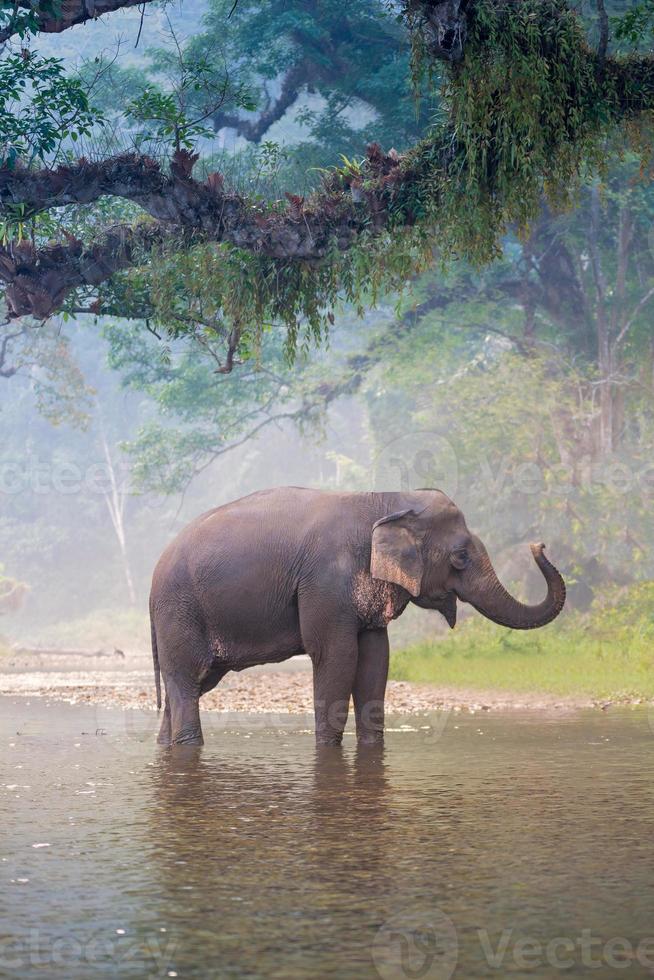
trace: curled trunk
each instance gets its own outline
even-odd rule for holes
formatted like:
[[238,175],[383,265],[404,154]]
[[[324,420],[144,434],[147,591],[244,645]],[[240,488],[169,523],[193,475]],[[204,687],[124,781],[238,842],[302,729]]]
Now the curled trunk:
[[474,563],[463,575],[463,586],[459,594],[461,599],[468,602],[487,618],[498,624],[514,629],[534,629],[545,625],[557,617],[564,605],[566,596],[566,588],[562,576],[544,554],[544,544],[531,544],[532,554],[547,584],[547,595],[541,603],[534,605],[527,605],[515,599],[504,587],[499,580],[484,548],[480,543],[481,554],[479,561]]

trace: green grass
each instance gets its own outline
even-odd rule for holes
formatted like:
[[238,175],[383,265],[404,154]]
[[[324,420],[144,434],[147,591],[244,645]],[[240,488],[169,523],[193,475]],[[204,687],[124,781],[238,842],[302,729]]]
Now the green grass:
[[446,639],[432,643],[421,643],[398,652],[391,660],[391,676],[396,679],[447,686],[522,692],[537,692],[571,695],[581,694],[610,699],[654,698],[654,582],[645,582],[613,595],[586,615],[571,613],[542,630],[530,632],[510,631],[477,617],[471,618]]

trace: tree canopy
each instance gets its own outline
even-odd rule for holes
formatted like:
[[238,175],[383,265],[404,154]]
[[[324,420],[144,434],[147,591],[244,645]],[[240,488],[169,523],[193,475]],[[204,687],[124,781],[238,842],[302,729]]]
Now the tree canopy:
[[[92,78],[70,78],[58,59],[42,58],[25,40],[39,31],[61,31],[89,17],[87,5],[70,4],[58,15],[46,5],[5,7],[4,38],[20,38],[20,50],[9,49],[0,65],[5,76],[0,197],[4,224],[0,269],[9,317],[46,318],[61,309],[111,310],[124,316],[147,314],[166,328],[210,304],[213,330],[222,334],[230,360],[240,347],[245,354],[264,323],[281,321],[287,332],[287,351],[294,351],[299,336],[322,337],[340,296],[363,307],[382,291],[396,288],[439,255],[485,262],[499,254],[501,238],[512,225],[524,229],[538,216],[543,193],[556,208],[570,199],[605,158],[606,140],[617,137],[617,125],[635,126],[654,105],[654,70],[650,53],[610,54],[604,32],[592,47],[582,20],[563,0],[452,0],[441,4],[412,0],[397,5],[354,3],[345,15],[337,3],[306,4],[299,1],[279,8],[216,3],[206,33],[157,61],[155,77],[121,108],[130,146],[118,152],[104,113],[94,107],[94,89],[102,86],[103,65]],[[201,149],[208,128],[229,123],[256,142],[299,87],[325,89],[328,107],[312,122],[316,135],[351,97],[341,81],[365,52],[380,65],[380,78],[360,85],[361,97],[382,116],[386,132],[391,101],[377,96],[402,63],[401,29],[411,43],[413,83],[440,110],[425,129],[409,123],[406,79],[399,84],[399,117],[389,129],[406,145],[384,149],[372,142],[362,157],[346,158],[316,175],[313,190],[299,194],[288,188],[274,196],[238,187]],[[214,43],[221,26],[228,41],[218,60]],[[259,105],[256,124],[246,113]]]
[[[0,197],[3,211],[0,269],[6,285],[9,317],[0,339],[3,465],[37,483],[41,458],[84,472],[91,458],[109,474],[100,492],[82,485],[72,510],[63,495],[13,492],[4,495],[0,547],[6,566],[43,598],[51,567],[76,569],[70,546],[82,513],[89,529],[82,560],[102,566],[72,597],[54,590],[44,615],[102,594],[115,603],[138,594],[186,492],[197,510],[263,482],[297,480],[351,488],[445,485],[497,552],[548,527],[547,543],[559,553],[579,604],[602,579],[621,583],[650,574],[654,358],[650,323],[654,300],[650,132],[650,8],[575,10],[559,2],[386,5],[377,0],[257,5],[212,0],[188,41],[171,14],[165,44],[146,48],[147,18],[136,54],[114,60],[93,49],[75,73],[26,25],[4,53],[13,87],[6,88]],[[301,431],[314,468],[302,471],[295,452],[274,454],[291,428]],[[50,422],[73,422],[75,431],[30,420],[25,407],[35,402]],[[69,31],[83,45],[101,25],[86,24]],[[124,390],[102,368],[106,355]],[[9,18],[41,11],[11,6]]]

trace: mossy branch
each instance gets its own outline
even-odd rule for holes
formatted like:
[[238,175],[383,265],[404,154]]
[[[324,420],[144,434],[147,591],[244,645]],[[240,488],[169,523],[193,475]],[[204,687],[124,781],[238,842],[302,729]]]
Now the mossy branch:
[[427,30],[421,8],[443,8],[465,21],[465,59],[451,66],[443,91],[450,119],[403,156],[371,145],[364,161],[331,170],[315,194],[304,199],[292,194],[266,205],[226,190],[218,173],[201,182],[191,176],[196,157],[184,150],[175,156],[169,173],[148,158],[131,155],[93,164],[84,161],[56,171],[6,170],[0,174],[0,200],[7,206],[24,205],[28,212],[115,195],[138,203],[152,219],[110,229],[88,246],[74,240],[38,249],[23,241],[0,248],[0,279],[4,280],[10,316],[47,316],[61,308],[70,292],[81,286],[95,287],[119,271],[142,265],[156,252],[152,273],[166,303],[174,290],[165,284],[165,270],[178,277],[175,261],[200,264],[227,316],[260,329],[264,322],[277,318],[288,326],[290,351],[295,346],[301,321],[315,337],[327,327],[331,309],[339,295],[362,305],[380,289],[396,287],[431,259],[436,248],[441,257],[462,256],[480,263],[494,258],[508,226],[527,227],[540,211],[543,193],[558,207],[570,203],[588,172],[603,167],[607,141],[618,124],[654,111],[654,61],[650,55],[605,58],[589,47],[581,22],[562,0],[478,0],[473,5],[406,3],[409,24],[424,33],[424,51],[434,59],[433,24]]

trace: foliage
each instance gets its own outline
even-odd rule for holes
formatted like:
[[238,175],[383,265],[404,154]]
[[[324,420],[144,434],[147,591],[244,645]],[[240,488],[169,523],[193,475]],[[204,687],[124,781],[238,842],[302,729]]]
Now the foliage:
[[652,27],[654,20],[654,2],[650,0],[643,0],[635,3],[620,16],[611,19],[615,37],[618,42],[624,42],[633,49],[646,40],[650,41]]
[[[453,446],[459,473],[455,496],[509,578],[522,578],[503,549],[542,535],[574,590],[605,587],[590,572],[623,582],[651,576],[651,494],[625,486],[619,474],[645,472],[653,451],[651,308],[641,304],[654,281],[649,231],[654,213],[646,160],[630,158],[615,123],[649,98],[647,88],[635,92],[637,59],[608,60],[602,73],[581,23],[560,0],[503,4],[481,0],[472,7],[465,63],[448,70],[442,90],[428,94],[428,78],[419,80],[425,100],[420,118],[412,111],[406,33],[378,2],[247,5],[215,2],[205,33],[178,48],[150,52],[142,69],[87,64],[80,76],[92,102],[109,121],[101,133],[112,152],[122,140],[165,158],[177,146],[203,152],[195,176],[224,178],[266,222],[296,215],[298,223],[327,199],[327,221],[368,222],[353,249],[331,249],[324,260],[269,259],[225,245],[201,244],[190,234],[100,290],[79,292],[70,308],[96,314],[124,390],[99,391],[114,453],[124,445],[139,487],[177,494],[199,472],[257,430],[270,433],[286,419],[307,427],[340,392],[364,397],[332,409],[325,430],[339,419],[349,438],[353,414],[365,411],[365,438],[314,450],[322,465],[301,472],[332,486],[370,489],[370,462],[390,441],[417,431],[420,452],[407,469],[414,486],[440,482],[443,462],[424,431]],[[32,582],[56,581],[40,602],[43,618],[78,614],[95,601],[115,608],[124,597],[103,499],[82,491],[72,503],[56,495],[13,494],[0,520],[2,553]],[[97,418],[75,432],[45,430],[26,411],[28,386],[70,399],[50,409],[55,421],[66,421],[79,396],[89,397],[60,338],[60,325],[31,330],[39,351],[18,345],[20,403],[3,405],[1,462],[7,465],[42,456],[81,466],[97,456]],[[231,114],[252,122],[242,111],[257,101],[260,115],[275,106],[285,74],[302,62],[311,79],[300,83],[300,144],[285,144],[289,119],[233,154],[217,150],[206,134]],[[138,206],[105,197],[96,204],[62,208],[33,220],[9,210],[4,232],[38,242],[70,236],[89,242],[106,224],[143,219]],[[151,497],[131,498],[128,518],[139,589],[176,521],[173,505],[160,520],[151,515]],[[219,467],[203,507],[273,478],[269,467],[244,481],[230,464]],[[597,446],[598,394],[604,385],[614,393],[617,437],[611,450]],[[415,143],[388,180],[364,145],[375,137],[400,149]],[[629,326],[608,370],[599,361],[597,324],[603,310],[613,341]],[[88,343],[83,366],[91,384],[101,389],[104,345],[97,337]],[[427,309],[412,317],[408,296],[398,319],[389,306],[419,269],[424,273],[411,296]],[[595,241],[607,288],[600,302],[589,247]],[[353,316],[377,301],[387,306],[359,325]],[[47,162],[72,149],[71,141],[41,151]],[[619,242],[627,228],[629,243],[622,284]],[[95,583],[79,582],[79,567],[94,567]],[[591,201],[598,202],[599,225],[591,234]],[[570,474],[570,493],[555,493],[556,483]],[[308,367],[306,353],[315,343],[324,347]],[[78,581],[78,593],[63,593],[67,578]],[[649,133],[629,128],[647,150]],[[89,406],[80,404],[79,422],[89,421]],[[25,111],[20,124],[33,127],[35,117]],[[82,542],[75,533],[82,522],[89,530]],[[609,157],[624,157],[622,168],[612,168]],[[41,146],[35,136],[24,160]],[[80,326],[64,327],[79,340]],[[274,479],[288,479],[281,465]]]
[[22,377],[29,380],[35,404],[39,414],[53,425],[65,423],[83,429],[88,421],[88,412],[92,393],[79,367],[71,353],[69,342],[54,324],[48,323],[39,328],[24,326],[7,328],[0,349],[0,377]]
[[519,4],[501,4],[485,0],[472,5],[464,63],[453,67],[442,92],[449,113],[446,127],[436,130],[409,154],[405,167],[412,170],[415,179],[406,184],[410,197],[395,202],[399,223],[404,223],[408,211],[438,227],[437,242],[445,256],[460,255],[482,264],[498,256],[500,239],[512,224],[523,232],[541,211],[543,193],[556,210],[570,205],[593,170],[602,170],[607,139],[619,114],[618,93],[612,72],[601,73],[588,46],[581,21],[562,0],[528,0]]
[[[647,547],[654,423],[650,399],[652,368],[650,307],[646,301],[654,281],[654,266],[649,243],[654,200],[650,185],[639,180],[636,159],[614,169],[601,190],[600,232],[593,231],[590,219],[595,191],[581,195],[579,210],[555,217],[545,215],[528,241],[507,240],[502,260],[480,273],[461,263],[451,265],[448,274],[428,272],[414,289],[414,303],[426,297],[433,308],[413,319],[409,303],[400,322],[390,322],[374,348],[363,349],[369,372],[365,387],[374,452],[410,431],[434,433],[441,452],[446,439],[456,457],[456,484],[448,486],[495,549],[547,530],[547,543],[563,560],[572,583],[589,578],[588,561],[607,563],[614,573],[627,579],[652,574]],[[273,411],[308,415],[307,400],[321,413],[315,391],[332,389],[315,377],[312,396],[303,364],[290,371],[280,358],[289,336],[280,326],[267,325],[261,347],[256,330],[242,329],[235,364],[250,361],[250,368],[239,367],[232,381],[212,373],[226,365],[221,352],[233,320],[223,315],[243,302],[239,291],[247,286],[249,268],[229,265],[241,253],[199,247],[180,259],[158,262],[153,284],[160,291],[156,306],[174,310],[176,345],[191,334],[197,344],[187,359],[177,356],[155,384],[129,374],[135,363],[156,364],[157,340],[150,335],[140,355],[130,345],[115,363],[131,383],[155,397],[166,417],[165,434],[155,427],[149,440],[132,443],[144,475],[157,473],[158,461],[177,459],[177,478],[160,484],[172,488],[211,459],[226,429],[236,435],[239,422],[274,394],[266,368],[284,379],[284,392],[293,389],[292,409],[286,393]],[[364,295],[349,294],[363,306],[375,297],[378,278],[388,271],[376,262],[373,246],[368,252],[352,251],[345,259],[368,261]],[[601,313],[613,326],[613,340],[624,334],[607,377],[599,359],[597,323]],[[611,447],[601,445],[601,389],[610,387],[614,394],[615,440]],[[600,303],[587,255],[592,232],[607,289]],[[434,473],[411,472],[414,483],[439,483],[445,478],[430,444]],[[244,299],[262,304],[255,314],[263,317],[264,304],[257,291],[267,287],[263,276]],[[138,335],[138,328],[116,329],[122,343]],[[396,283],[401,286],[412,259],[396,267]],[[363,335],[351,316],[346,328],[353,338]],[[185,437],[174,439],[172,429],[181,423]],[[360,461],[350,460],[342,464],[353,474]],[[347,369],[337,383],[348,391]],[[154,319],[157,330],[174,322]],[[177,401],[167,391],[185,392]],[[350,376],[361,372],[356,359]]]
[[23,49],[20,53],[6,55],[0,62],[0,165],[14,166],[17,160],[31,165],[34,161],[55,159],[68,139],[76,142],[81,136],[90,136],[92,129],[102,121],[101,114],[90,105],[88,93],[81,80],[67,74],[63,61],[55,58],[43,58],[28,49]]
[[445,639],[432,643],[423,643],[399,652],[391,657],[391,676],[396,679],[472,689],[547,692],[559,695],[585,695],[604,700],[613,700],[654,697],[654,619],[654,582],[648,581],[624,590],[615,590],[596,603],[590,614],[569,614],[538,633],[510,632],[474,615]]
[[[38,11],[36,5],[22,6],[12,0],[0,0],[0,30],[10,29],[23,39],[30,35],[38,32]],[[41,11],[46,15],[56,16],[61,0],[41,0],[38,5]]]
[[[116,535],[113,531],[108,508],[111,491],[106,445],[121,491],[130,489],[130,477],[120,459],[120,443],[131,437],[150,412],[147,401],[122,391],[116,378],[106,368],[106,348],[97,331],[83,325],[69,324],[68,357],[84,377],[86,386],[85,425],[72,425],[67,417],[56,428],[36,410],[33,378],[39,376],[39,367],[29,374],[21,372],[0,387],[0,554],[13,575],[31,583],[34,598],[25,614],[17,617],[15,628],[32,631],[43,622],[79,618],[96,605],[103,607],[127,607],[129,599]],[[130,493],[125,514],[127,549],[140,595],[144,595],[153,564],[175,517],[175,509],[152,495],[146,499]],[[56,348],[48,354],[54,371],[58,366]]]
[[151,74],[158,82],[148,81],[126,105],[124,110],[127,121],[135,124],[134,143],[138,148],[146,146],[160,153],[166,147],[192,149],[200,139],[212,135],[207,123],[214,114],[227,103],[233,109],[253,109],[254,105],[246,89],[233,81],[226,67],[221,69],[220,61],[216,64],[215,44],[202,54],[187,46],[182,46],[171,29],[172,50],[156,49],[150,54]]
[[[444,261],[459,256],[481,264],[499,256],[502,237],[513,224],[523,233],[540,212],[543,193],[557,210],[572,203],[591,171],[603,169],[608,139],[625,104],[630,105],[640,78],[629,79],[628,64],[620,66],[625,76],[618,87],[613,71],[599,72],[579,18],[560,0],[528,0],[518,5],[504,5],[485,0],[473,5],[464,64],[453,68],[443,91],[449,120],[434,127],[403,159],[398,177],[379,190],[379,179],[371,163],[348,160],[325,176],[325,185],[337,209],[339,197],[344,208],[351,208],[352,192],[377,199],[376,208],[387,215],[389,230],[380,233],[372,227],[345,254],[334,249],[319,265],[305,269],[299,260],[241,260],[249,278],[241,296],[258,298],[233,311],[241,321],[252,324],[281,319],[289,331],[289,350],[293,352],[298,322],[308,321],[313,338],[319,340],[329,327],[329,314],[340,294],[356,304],[373,303],[380,292],[395,290],[433,259],[434,240]],[[641,102],[649,96],[642,90],[637,93]]]
[[[293,255],[264,259],[227,245],[213,249],[225,271],[212,277],[216,304],[225,300],[230,329],[255,336],[267,322],[280,322],[286,329],[290,356],[305,340],[324,342],[334,307],[341,296],[359,306],[373,302],[380,292],[396,290],[433,259],[434,241],[444,262],[459,255],[479,264],[499,256],[502,237],[513,224],[523,233],[539,213],[543,192],[554,207],[570,204],[590,172],[601,168],[615,124],[653,103],[654,95],[644,60],[606,59],[603,65],[588,45],[583,24],[563,0],[526,0],[518,5],[481,0],[470,6],[465,61],[450,68],[441,94],[446,114],[402,159],[391,175],[380,172],[374,151],[363,161],[356,157],[357,126],[350,127],[342,165],[326,173],[314,196],[291,195],[262,204],[260,221],[274,224],[277,215],[322,214],[327,235],[333,227],[334,245],[321,260],[308,263]],[[341,4],[274,3],[259,8],[216,0],[205,34],[183,47],[172,34],[173,48],[152,54],[152,77],[126,107],[133,138],[188,151],[207,133],[207,123],[240,125],[242,117],[232,111],[253,106],[249,92],[259,90],[262,120],[275,102],[274,78],[283,86],[294,77],[293,97],[313,87],[326,98],[327,108],[311,131],[314,148],[327,141],[333,154],[338,149],[336,101],[352,108],[357,98],[373,108],[388,140],[397,90],[388,83],[406,64],[408,54],[397,23],[376,0],[357,0],[345,17]],[[157,321],[179,333],[178,308],[165,306],[170,290],[155,289]],[[379,50],[386,83],[382,90],[369,69],[373,52]],[[336,230],[344,225],[355,229],[351,244],[336,246]],[[224,64],[218,55],[218,30],[225,36]],[[182,254],[194,244],[186,235],[179,245]],[[149,263],[156,276],[159,256]]]
[[265,333],[260,353],[266,364],[265,369],[231,374],[221,372],[219,340],[209,328],[197,335],[195,346],[170,340],[166,345],[158,344],[156,337],[144,333],[139,324],[108,321],[102,330],[109,344],[109,365],[121,373],[124,385],[131,390],[144,393],[157,407],[157,413],[145,420],[124,444],[131,458],[133,478],[139,486],[165,493],[174,493],[185,489],[193,477],[210,463],[272,418],[283,416],[285,403],[291,396],[290,382],[282,356],[283,341],[279,331]]
[[[577,210],[557,216],[544,212],[527,240],[507,239],[501,260],[481,272],[461,263],[451,265],[446,276],[426,273],[415,286],[413,301],[420,313],[411,320],[411,304],[406,304],[402,327],[389,330],[379,359],[373,361],[361,389],[367,404],[371,450],[390,486],[442,486],[464,510],[471,526],[486,540],[503,573],[524,580],[527,566],[525,542],[543,538],[568,580],[571,605],[584,608],[610,579],[624,583],[653,576],[651,513],[654,484],[654,415],[652,405],[654,374],[650,303],[654,300],[654,264],[650,242],[654,198],[651,183],[640,180],[635,161],[628,159],[609,173],[601,189],[582,193]],[[608,363],[602,354],[606,332],[611,354]],[[515,548],[525,554],[525,566],[516,565]]]

